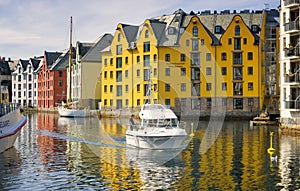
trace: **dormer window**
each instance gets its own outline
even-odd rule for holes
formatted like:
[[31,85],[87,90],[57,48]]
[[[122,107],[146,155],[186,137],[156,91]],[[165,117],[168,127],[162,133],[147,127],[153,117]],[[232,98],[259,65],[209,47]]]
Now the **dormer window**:
[[251,31],[255,33],[259,33],[260,30],[258,25],[252,25],[251,27]]
[[222,32],[222,30],[221,26],[215,26],[215,34],[221,34]]
[[196,37],[198,36],[198,27],[194,26],[193,29],[193,36]]
[[168,30],[168,34],[171,35],[175,34],[175,28],[173,27],[169,27]]

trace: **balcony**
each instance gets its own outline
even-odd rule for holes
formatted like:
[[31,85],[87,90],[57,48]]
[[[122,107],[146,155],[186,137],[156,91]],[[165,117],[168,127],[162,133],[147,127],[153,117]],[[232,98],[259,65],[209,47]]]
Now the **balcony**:
[[295,56],[299,57],[300,53],[299,45],[298,43],[295,47],[293,46],[287,47],[289,48],[285,48],[284,47],[285,57],[295,57]]
[[299,17],[294,21],[292,21],[288,23],[285,23],[284,26],[285,32],[287,32],[290,31],[288,32],[295,31],[295,32],[299,31],[300,27],[299,29]]
[[284,80],[285,83],[294,83],[295,85],[299,85],[300,81],[300,70],[299,68],[296,72],[292,73],[290,71],[290,73],[285,75]]
[[284,2],[284,6],[287,6],[295,4],[299,4],[299,0],[285,0]]

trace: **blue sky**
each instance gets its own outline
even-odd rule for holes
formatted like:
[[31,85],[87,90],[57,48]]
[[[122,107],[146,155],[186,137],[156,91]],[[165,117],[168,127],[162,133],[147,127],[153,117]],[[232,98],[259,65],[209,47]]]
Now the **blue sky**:
[[101,0],[0,0],[0,56],[15,59],[28,59],[35,56],[42,56],[44,51],[60,51],[68,47],[69,36],[69,24],[70,16],[73,16],[74,30],[73,41],[89,42],[93,42],[100,36],[105,33],[111,33],[113,34],[118,23],[124,23],[128,24],[139,25],[143,23],[145,19],[166,14],[172,13],[180,8],[188,13],[191,11],[197,12],[207,10],[236,10],[238,11],[246,9],[255,10],[260,10],[264,9],[267,3],[267,7],[277,9],[281,0],[209,0],[174,0],[170,1],[162,0],[129,0],[123,1],[111,0],[107,1]]

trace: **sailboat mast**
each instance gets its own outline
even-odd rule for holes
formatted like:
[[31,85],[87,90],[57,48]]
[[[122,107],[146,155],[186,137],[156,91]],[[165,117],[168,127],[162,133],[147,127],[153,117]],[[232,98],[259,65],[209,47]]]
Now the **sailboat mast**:
[[72,102],[72,55],[73,57],[72,51],[73,47],[72,46],[72,17],[71,15],[70,22],[70,40],[69,55],[69,83],[68,87],[69,95],[68,102]]

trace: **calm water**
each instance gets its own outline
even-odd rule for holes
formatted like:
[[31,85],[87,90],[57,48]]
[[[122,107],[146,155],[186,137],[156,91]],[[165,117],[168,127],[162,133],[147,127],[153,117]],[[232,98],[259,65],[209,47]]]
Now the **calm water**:
[[[126,148],[125,141],[125,126],[128,120],[106,119],[65,119],[52,114],[27,114],[28,122],[17,139],[14,148],[0,154],[0,190],[153,190],[157,189],[166,190],[300,190],[300,138],[292,135],[284,135],[277,132],[277,127],[250,127],[248,121],[232,121],[220,122],[222,128],[218,128],[216,122],[200,121],[194,120],[188,122],[188,131],[196,134],[185,149],[177,151],[152,151]],[[267,150],[271,145],[276,150],[271,158]],[[270,131],[274,132],[271,140]]]

